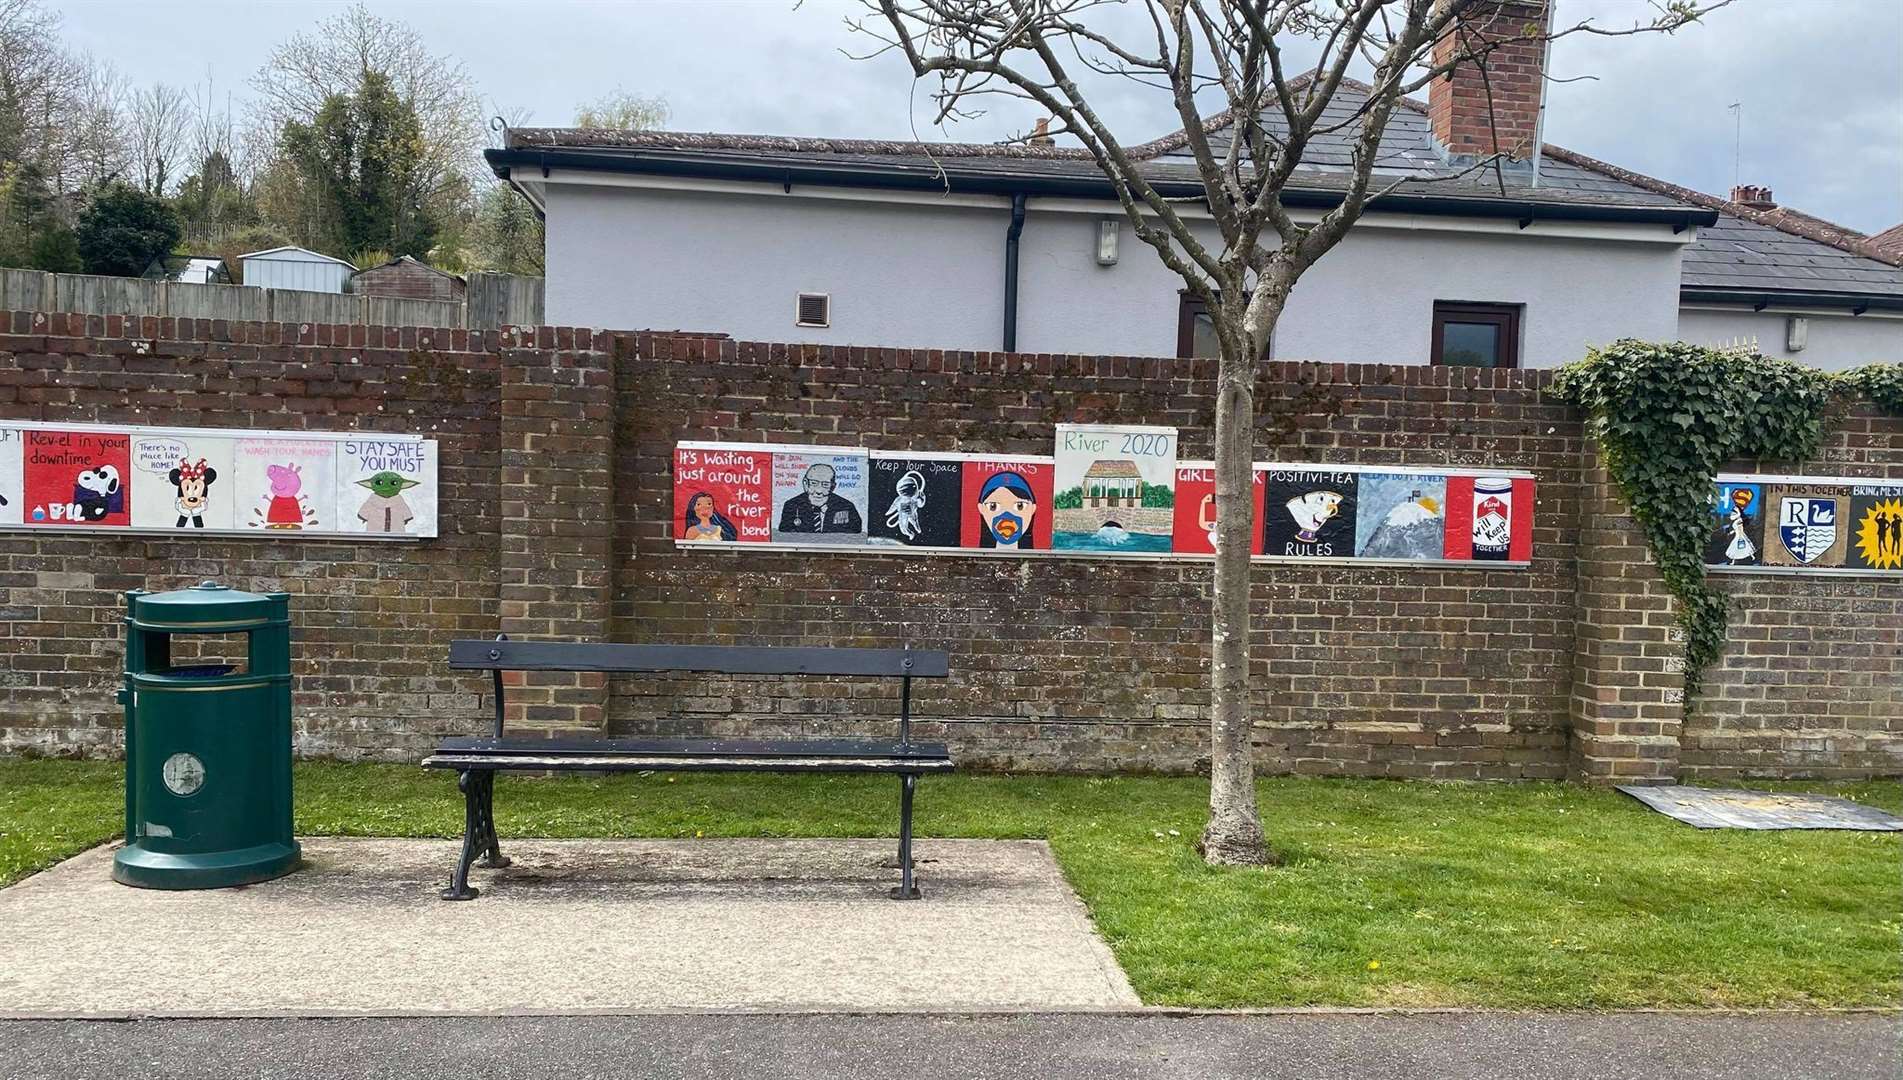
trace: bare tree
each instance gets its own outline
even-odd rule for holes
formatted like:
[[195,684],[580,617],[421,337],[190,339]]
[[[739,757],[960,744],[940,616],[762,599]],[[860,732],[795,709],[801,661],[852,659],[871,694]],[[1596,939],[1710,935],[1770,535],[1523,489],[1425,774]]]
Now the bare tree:
[[273,134],[289,122],[312,124],[328,98],[357,93],[367,71],[387,76],[396,97],[415,111],[425,140],[423,184],[429,194],[456,193],[465,189],[484,138],[481,100],[465,67],[450,57],[433,55],[419,34],[406,24],[377,17],[360,2],[319,25],[312,33],[299,33],[275,49],[265,67],[252,80],[263,118]]
[[127,107],[129,96],[126,80],[111,63],[84,56],[77,58],[77,85],[62,122],[66,152],[62,175],[75,187],[83,189],[123,178],[130,162]]
[[60,173],[67,147],[65,122],[71,113],[83,77],[78,64],[62,47],[58,38],[59,18],[35,0],[0,0],[0,166],[29,164],[51,178]]
[[630,130],[659,128],[666,124],[670,111],[664,97],[644,97],[620,88],[613,92],[577,108],[573,127],[580,128]]
[[[1573,33],[1630,33],[1673,30],[1728,1],[1654,0],[1649,23],[1611,32],[1583,23],[1556,30],[1541,0],[1143,0],[1147,23],[1135,34],[1113,35],[1109,0],[863,0],[874,16],[851,25],[881,42],[872,54],[900,51],[918,78],[935,77],[936,121],[958,118],[988,94],[1029,99],[1052,116],[1052,133],[1075,137],[1111,185],[1134,232],[1207,306],[1220,347],[1215,416],[1217,547],[1212,604],[1212,743],[1210,817],[1198,846],[1212,864],[1260,864],[1273,861],[1256,805],[1248,689],[1251,514],[1222,511],[1251,506],[1255,383],[1260,358],[1295,284],[1385,193],[1415,177],[1380,168],[1382,137],[1403,97],[1469,64],[1485,74],[1490,55],[1509,43],[1545,42]],[[1182,125],[1180,153],[1193,160],[1202,190],[1196,198],[1165,197],[1154,170],[1113,129],[1079,81],[1094,74],[1124,77],[1167,97]],[[1292,213],[1281,197],[1321,140],[1347,141],[1349,163],[1329,171],[1339,200],[1316,219]],[[1352,69],[1369,72],[1367,88],[1347,111],[1330,110]],[[1317,57],[1296,71],[1287,49],[1296,43]],[[1500,164],[1496,154],[1470,163],[1472,171]],[[1221,112],[1204,114],[1210,101],[1221,101]]]
[[193,102],[183,89],[155,82],[146,89],[133,92],[130,96],[127,121],[135,166],[140,185],[149,195],[162,196],[167,194],[172,184],[182,178],[184,159],[192,142],[190,137],[196,120]]

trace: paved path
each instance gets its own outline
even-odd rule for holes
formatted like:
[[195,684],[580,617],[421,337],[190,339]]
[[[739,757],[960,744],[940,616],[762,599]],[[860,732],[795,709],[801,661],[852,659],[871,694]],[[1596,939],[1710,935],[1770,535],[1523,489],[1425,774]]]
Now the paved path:
[[459,844],[455,841],[326,838],[306,841],[307,870],[247,888],[183,892],[132,889],[110,881],[107,847],[83,854],[0,893],[0,1017],[291,1016],[748,1008],[783,1010],[986,1010],[1128,1007],[1138,1000],[1041,841],[928,840],[916,847],[924,901],[891,901],[893,842],[880,840],[504,841],[514,867],[474,875],[484,895],[463,904],[438,900]]
[[1658,1080],[1875,1080],[1896,1076],[1896,1017],[1877,1015],[1470,1014],[1181,1016],[1080,1014],[1007,1017],[654,1015],[640,1016],[98,1022],[0,1021],[0,1074],[14,1080],[212,1080],[480,1078],[785,1078],[789,1080],[981,1080],[1034,1077],[1044,1080],[1282,1080]]

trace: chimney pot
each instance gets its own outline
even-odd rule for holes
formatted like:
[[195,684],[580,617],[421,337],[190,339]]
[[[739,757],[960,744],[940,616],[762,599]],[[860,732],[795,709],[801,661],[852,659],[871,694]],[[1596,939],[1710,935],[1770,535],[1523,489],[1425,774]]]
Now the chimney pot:
[[1049,118],[1041,117],[1035,121],[1033,133],[1027,141],[1028,145],[1043,147],[1054,146],[1054,138],[1048,134]]
[[1753,209],[1769,211],[1776,208],[1772,189],[1756,185],[1736,185],[1731,192],[1730,201]]

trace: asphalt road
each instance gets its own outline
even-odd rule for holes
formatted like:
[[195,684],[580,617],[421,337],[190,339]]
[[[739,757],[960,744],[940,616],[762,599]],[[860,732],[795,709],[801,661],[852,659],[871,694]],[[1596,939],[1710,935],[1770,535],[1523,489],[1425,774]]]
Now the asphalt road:
[[993,1078],[1187,1080],[1226,1078],[1556,1080],[1688,1080],[1809,1078],[1856,1080],[1896,1077],[1898,1016],[1894,1014],[1754,1014],[1400,1014],[942,1016],[938,1015],[709,1015],[100,1021],[0,1021],[0,1075],[10,1080],[87,1080],[91,1078],[362,1078],[368,1080],[619,1077],[978,1080]]

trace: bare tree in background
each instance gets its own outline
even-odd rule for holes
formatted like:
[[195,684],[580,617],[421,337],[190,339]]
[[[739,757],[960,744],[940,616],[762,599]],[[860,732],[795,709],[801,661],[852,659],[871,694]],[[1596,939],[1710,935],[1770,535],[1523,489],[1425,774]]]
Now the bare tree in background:
[[78,64],[62,47],[58,37],[60,19],[43,8],[37,0],[0,0],[0,166],[30,164],[51,176],[58,172],[64,152],[66,132],[62,125],[72,109],[82,79]]
[[432,54],[419,34],[409,25],[375,16],[360,2],[319,25],[313,32],[295,34],[273,51],[266,65],[251,81],[259,100],[260,116],[269,130],[269,139],[257,142],[260,147],[270,146],[286,123],[313,124],[328,98],[358,93],[365,72],[381,73],[389,79],[395,96],[414,110],[422,127],[425,149],[420,179],[427,197],[457,197],[467,189],[483,139],[483,110],[471,76],[459,61]]
[[182,178],[182,168],[196,117],[192,100],[183,89],[155,82],[148,88],[133,92],[129,98],[128,123],[134,161],[140,185],[149,195],[165,196],[176,181]]
[[671,111],[663,97],[645,97],[620,88],[613,92],[577,108],[573,127],[589,129],[641,130],[662,128],[666,123]]
[[131,161],[126,107],[131,96],[125,79],[112,64],[87,55],[76,58],[77,84],[64,121],[66,152],[60,174],[71,188],[88,189],[112,180],[124,180]]
[[[935,76],[936,120],[955,119],[990,95],[1029,99],[1053,117],[1052,133],[1075,136],[1110,183],[1134,232],[1207,306],[1220,347],[1215,419],[1216,498],[1219,509],[1250,506],[1254,441],[1254,387],[1259,362],[1294,285],[1390,189],[1412,178],[1396,173],[1377,180],[1381,139],[1403,97],[1467,64],[1485,71],[1490,55],[1506,44],[1549,41],[1573,33],[1625,34],[1676,29],[1730,1],[1652,0],[1650,23],[1608,32],[1584,22],[1556,30],[1541,0],[1503,4],[1493,0],[1143,0],[1148,24],[1118,40],[1108,28],[1124,4],[1103,0],[863,0],[874,16],[852,25],[882,42],[873,55],[898,50],[919,79]],[[1262,864],[1275,860],[1260,823],[1251,757],[1249,683],[1250,513],[1219,513],[1212,610],[1212,743],[1210,817],[1199,846],[1211,864]],[[1091,102],[1079,79],[1093,75],[1123,76],[1170,99],[1203,190],[1194,201],[1166,198],[1153,183],[1154,175]],[[1292,215],[1281,196],[1318,141],[1347,140],[1350,161],[1327,171],[1340,200],[1317,219]],[[1329,110],[1353,67],[1369,73],[1367,93],[1345,114]],[[1318,59],[1298,72],[1284,51],[1297,41]],[[1497,155],[1471,163],[1473,171],[1500,164]],[[1220,101],[1221,112],[1205,114],[1205,104]]]

